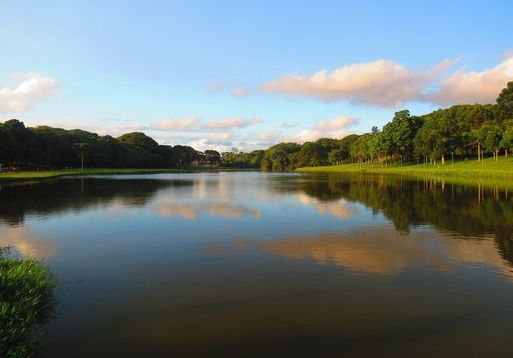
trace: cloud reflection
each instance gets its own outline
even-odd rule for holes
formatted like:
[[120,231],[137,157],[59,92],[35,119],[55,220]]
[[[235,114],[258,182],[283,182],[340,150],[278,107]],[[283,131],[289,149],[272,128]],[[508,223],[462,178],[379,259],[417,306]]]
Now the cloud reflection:
[[191,220],[196,220],[204,213],[212,216],[230,218],[240,218],[245,216],[249,216],[255,219],[259,219],[261,216],[261,212],[257,210],[246,207],[247,206],[234,205],[226,203],[199,203],[191,204],[175,202],[160,202],[153,205],[153,210],[159,215],[165,217],[174,217],[172,216],[180,217]]
[[454,238],[434,232],[418,232],[407,235],[401,234],[392,228],[383,226],[377,229],[359,231],[347,233],[325,233],[275,239],[266,241],[237,239],[229,246],[218,243],[213,247],[207,247],[207,253],[212,254],[226,254],[250,248],[261,250],[273,255],[288,259],[301,260],[310,259],[322,264],[334,264],[338,267],[364,273],[388,275],[414,267],[424,267],[448,274],[461,266],[466,267],[474,265],[487,265],[513,279],[513,274],[510,266],[500,255],[494,241],[490,239],[475,240]]
[[221,203],[223,204],[210,204],[206,207],[210,215],[215,216],[230,217],[237,218],[245,216],[250,216],[256,219],[261,218],[261,212],[253,209],[242,206],[238,206],[227,204]]
[[154,211],[161,216],[166,217],[171,217],[176,216],[192,220],[197,219],[199,215],[199,211],[193,205],[183,204],[182,205],[173,203],[167,203],[163,202],[155,205],[154,207]]
[[336,201],[328,202],[323,202],[318,200],[303,193],[298,193],[298,201],[302,204],[308,206],[313,206],[317,209],[320,214],[330,214],[341,219],[349,219],[357,214],[357,210],[345,201],[346,200],[341,199]]
[[18,226],[14,227],[6,227],[0,228],[0,247],[9,247],[20,253],[22,256],[43,259],[55,255],[57,248],[54,241],[36,235],[28,228],[24,226]]

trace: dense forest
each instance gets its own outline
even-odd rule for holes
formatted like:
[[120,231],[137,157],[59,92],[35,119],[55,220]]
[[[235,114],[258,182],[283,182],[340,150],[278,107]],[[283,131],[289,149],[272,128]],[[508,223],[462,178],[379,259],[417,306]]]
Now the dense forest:
[[188,146],[176,146],[160,145],[154,140],[143,133],[137,132],[128,133],[116,138],[109,136],[103,136],[77,129],[71,130],[41,126],[32,128],[24,126],[23,122],[13,119],[0,124],[0,163],[9,168],[34,168],[38,169],[59,168],[76,168],[81,166],[81,161],[83,156],[87,167],[100,168],[150,168],[187,167],[196,162],[210,163],[217,165],[220,161],[220,153],[213,151],[199,152]]
[[353,134],[340,139],[325,138],[301,144],[291,143],[280,143],[267,149],[245,153],[236,151],[221,153],[214,150],[198,151],[188,146],[159,145],[155,140],[140,132],[128,133],[116,138],[96,134],[76,129],[70,130],[41,126],[32,128],[15,119],[0,123],[0,164],[8,168],[26,168],[39,169],[80,167],[82,157],[89,168],[148,168],[187,167],[193,164],[243,168],[258,168],[277,171],[290,170],[300,167],[354,163],[384,165],[404,163],[445,163],[447,159],[481,158],[492,155],[497,161],[500,155],[507,156],[509,151],[513,150],[513,82],[509,82],[499,95],[495,104],[456,105],[419,116],[411,115],[408,110],[397,111],[392,120],[380,129],[374,126],[370,133],[359,135]]

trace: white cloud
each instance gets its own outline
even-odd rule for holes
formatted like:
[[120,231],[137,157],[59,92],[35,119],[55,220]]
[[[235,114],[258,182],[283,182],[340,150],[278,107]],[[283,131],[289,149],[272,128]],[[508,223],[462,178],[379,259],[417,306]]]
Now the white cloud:
[[494,102],[501,90],[506,86],[507,82],[513,80],[513,55],[509,55],[506,59],[494,67],[488,68],[480,72],[472,71],[459,71],[451,75],[443,80],[439,88],[433,92],[427,95],[425,100],[443,104],[470,103],[490,103]]
[[257,139],[261,141],[268,142],[276,142],[280,141],[283,137],[282,133],[277,131],[260,131],[256,136]]
[[213,120],[209,121],[205,126],[206,128],[211,129],[217,129],[238,128],[243,128],[264,122],[260,117],[257,117],[248,119],[237,117],[234,118],[228,118]]
[[32,73],[27,73],[17,76],[21,82],[14,88],[0,86],[0,112],[20,112],[28,110],[34,103],[45,99],[55,94],[59,87],[58,81],[52,78],[40,74]]
[[232,92],[233,95],[237,97],[244,97],[248,95],[250,93],[249,90],[243,87],[236,87]]
[[290,139],[290,140],[302,143],[309,141],[314,141],[320,138],[341,138],[349,134],[349,128],[358,122],[356,118],[348,116],[341,116],[332,120],[322,120],[316,123],[316,125],[309,129],[305,129],[301,131]]
[[314,128],[320,131],[324,131],[325,132],[330,131],[334,131],[344,129],[356,123],[358,121],[354,118],[349,116],[341,116],[332,120],[322,120],[317,123]]
[[196,126],[200,124],[200,120],[198,117],[191,116],[178,119],[169,119],[163,120],[159,122],[149,126],[149,129],[170,131],[175,130],[179,130],[183,131],[195,128]]
[[213,143],[226,142],[233,140],[235,136],[233,133],[229,132],[222,132],[220,133],[215,133],[210,135],[206,138],[209,142]]
[[322,70],[309,75],[291,75],[283,77],[264,85],[263,90],[267,92],[281,93],[287,95],[295,95],[312,97],[327,101],[334,101],[347,100],[353,102],[381,106],[392,106],[418,98],[421,94],[423,87],[429,76],[416,73],[407,69],[405,66],[389,60],[376,60],[376,61],[346,65],[331,72]]
[[444,104],[469,103],[492,103],[509,81],[513,80],[513,55],[509,52],[503,61],[496,66],[485,69],[480,72],[461,70],[442,76],[447,70],[455,65],[460,60],[443,60],[425,72],[413,71],[398,63],[390,60],[380,60],[346,65],[331,72],[324,70],[318,71],[310,75],[290,75],[279,78],[262,86],[262,91],[315,98],[326,101],[348,101],[361,104],[386,107],[393,107],[403,103],[415,101]]
[[[263,120],[259,117],[245,119],[240,117],[217,119],[206,122],[195,116],[182,117],[184,118],[168,119],[146,125],[131,123],[125,124],[113,125],[95,129],[101,134],[108,134],[116,137],[126,133],[135,131],[150,132],[154,131],[161,133],[169,132],[176,133],[201,133],[204,138],[208,141],[212,139],[217,140],[220,138],[225,138],[221,141],[226,142],[227,138],[233,135],[232,131],[238,129],[246,128],[263,122]],[[163,137],[162,134],[155,133],[151,136]]]

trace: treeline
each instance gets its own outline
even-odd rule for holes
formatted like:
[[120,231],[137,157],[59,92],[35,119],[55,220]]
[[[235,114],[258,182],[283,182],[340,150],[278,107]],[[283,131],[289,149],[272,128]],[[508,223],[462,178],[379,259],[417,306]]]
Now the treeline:
[[128,133],[116,138],[109,136],[102,136],[82,130],[68,130],[45,126],[27,127],[20,121],[13,119],[0,124],[0,163],[5,168],[30,169],[75,168],[81,166],[81,161],[83,156],[87,167],[102,168],[148,168],[187,167],[193,164],[206,164],[215,165],[219,164],[221,157],[217,151],[208,150],[204,152],[197,151],[190,146],[179,146],[159,145],[156,141],[143,133],[137,132]]
[[0,124],[0,164],[5,167],[46,169],[79,167],[83,157],[87,167],[104,168],[148,168],[187,167],[193,165],[208,165],[239,168],[258,168],[276,171],[292,170],[299,167],[330,165],[346,163],[378,164],[383,166],[395,163],[445,163],[449,156],[456,159],[471,158],[481,159],[488,155],[498,159],[501,153],[507,156],[509,151],[513,150],[513,82],[509,82],[499,95],[495,104],[457,105],[420,116],[411,115],[408,110],[396,112],[392,120],[380,129],[374,126],[370,133],[349,135],[341,139],[322,138],[314,142],[307,142],[301,145],[294,143],[281,143],[267,149],[244,153],[234,150],[220,154],[214,150],[198,151],[188,146],[159,145],[155,140],[140,132],[127,133],[117,138],[100,135],[80,130],[68,130],[46,126],[26,127],[19,120],[10,120]]
[[[341,139],[322,138],[314,142],[307,142],[301,145],[294,143],[280,143],[257,155],[262,157],[260,164],[262,169],[275,171],[290,170],[300,167],[330,165],[346,163],[364,163],[384,166],[395,163],[439,163],[444,164],[449,157],[457,159],[470,158],[482,159],[486,156],[492,156],[498,159],[501,153],[507,156],[509,151],[513,150],[513,82],[509,82],[499,95],[496,104],[457,105],[420,116],[412,116],[408,110],[396,112],[392,120],[381,129],[373,127],[370,133],[359,135],[353,134]],[[248,154],[231,154],[230,161],[242,163]]]

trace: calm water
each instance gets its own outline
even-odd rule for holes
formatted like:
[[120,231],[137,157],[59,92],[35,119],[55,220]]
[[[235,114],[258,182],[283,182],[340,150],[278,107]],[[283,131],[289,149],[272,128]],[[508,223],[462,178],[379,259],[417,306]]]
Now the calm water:
[[0,192],[0,246],[12,246],[18,254],[41,258],[53,269],[59,282],[56,292],[56,318],[49,322],[41,357],[159,357],[234,356],[253,357],[286,356],[300,357],[381,356],[513,356],[513,198],[506,191],[375,176],[308,175],[243,172],[228,173],[101,177],[62,179],[35,184],[2,186]]

